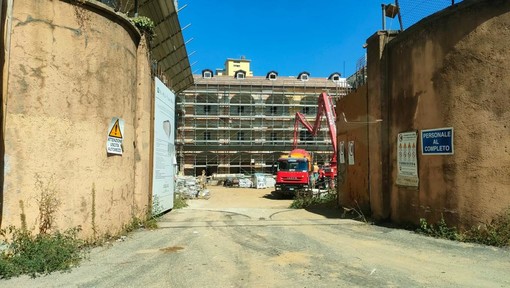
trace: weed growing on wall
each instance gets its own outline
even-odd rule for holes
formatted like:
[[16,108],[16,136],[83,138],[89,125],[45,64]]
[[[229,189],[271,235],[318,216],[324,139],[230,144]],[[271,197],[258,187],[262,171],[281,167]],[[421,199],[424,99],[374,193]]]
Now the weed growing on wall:
[[96,240],[97,238],[96,216],[96,192],[95,183],[93,183],[92,188],[91,194],[92,200],[91,211],[91,222],[93,234],[93,239]]
[[455,228],[448,227],[443,217],[436,225],[427,223],[426,219],[420,218],[420,226],[417,231],[418,233],[427,235],[432,236],[438,238],[453,240],[461,240],[461,236]]
[[155,25],[152,19],[149,18],[145,16],[140,16],[130,19],[133,23],[141,32],[146,34],[149,40],[151,40],[156,36],[155,31]]
[[466,241],[484,244],[494,246],[501,247],[510,246],[510,208],[508,208],[500,214],[491,221],[490,222],[473,227],[469,230],[464,233],[464,237],[466,238]]
[[188,206],[188,205],[185,198],[184,198],[182,194],[178,193],[175,193],[174,196],[174,205],[173,209],[181,209]]
[[58,197],[58,194],[54,178],[52,175],[47,181],[43,181],[41,175],[35,174],[36,188],[39,192],[39,196],[36,200],[38,204],[39,208],[39,233],[43,234],[47,234],[52,228],[54,223],[56,213],[61,203]]
[[77,265],[86,255],[86,250],[82,249],[83,242],[77,236],[81,228],[72,228],[65,231],[33,235],[30,231],[25,230],[12,226],[1,230],[0,234],[4,237],[10,236],[11,240],[6,244],[7,248],[0,255],[0,278],[6,279],[18,276],[22,274],[27,274],[33,277],[40,275],[48,274],[55,271],[66,271]]
[[425,219],[420,219],[420,226],[417,230],[418,233],[427,235],[439,238],[467,242],[476,243],[493,246],[502,247],[510,246],[510,208],[507,208],[504,212],[495,217],[492,221],[472,227],[468,230],[460,232],[455,227],[448,227],[443,218],[436,224],[428,224]]
[[85,255],[85,250],[82,249],[83,242],[77,236],[82,227],[68,229],[63,232],[57,231],[53,231],[55,219],[55,215],[61,203],[58,197],[58,193],[52,176],[48,181],[43,181],[42,177],[36,175],[36,187],[39,191],[39,195],[36,201],[39,207],[39,233],[35,236],[27,227],[23,201],[20,201],[20,210],[21,228],[10,226],[0,230],[0,234],[3,238],[4,250],[0,252],[0,278],[10,278],[23,274],[27,274],[33,277],[43,274],[48,274],[55,271],[65,271],[70,269],[77,264]]

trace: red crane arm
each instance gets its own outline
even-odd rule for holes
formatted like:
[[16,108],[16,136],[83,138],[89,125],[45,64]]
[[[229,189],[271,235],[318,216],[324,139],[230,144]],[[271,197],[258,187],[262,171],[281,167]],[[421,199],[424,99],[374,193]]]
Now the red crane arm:
[[333,149],[333,153],[332,157],[331,162],[336,164],[337,154],[336,124],[335,122],[336,116],[336,112],[333,108],[332,100],[326,92],[322,92],[318,99],[318,108],[317,113],[313,127],[306,119],[306,118],[301,112],[297,112],[295,116],[294,130],[293,149],[297,148],[298,133],[299,123],[303,125],[312,136],[316,136],[320,128],[322,118],[325,113],[327,123],[329,130],[329,135],[332,143]]

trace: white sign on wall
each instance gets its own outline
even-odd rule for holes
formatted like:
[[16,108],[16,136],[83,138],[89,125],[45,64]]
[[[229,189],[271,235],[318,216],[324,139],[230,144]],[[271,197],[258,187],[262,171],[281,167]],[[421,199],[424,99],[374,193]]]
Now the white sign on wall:
[[354,153],[355,153],[354,148],[354,141],[349,141],[348,144],[348,153],[349,165],[353,165],[355,164],[355,160]]
[[173,208],[173,203],[176,167],[175,162],[176,157],[175,146],[175,129],[174,125],[175,121],[175,94],[159,79],[155,77],[155,101],[154,124],[154,143],[153,176],[153,212],[161,212],[169,210]]
[[345,142],[343,141],[342,140],[339,144],[339,163],[344,164],[345,162]]
[[397,185],[406,186],[418,187],[419,181],[417,165],[417,131],[411,132],[398,133],[397,146],[397,179],[396,181]]
[[124,124],[124,120],[117,117],[113,117],[109,126],[108,130],[107,143],[106,142],[107,153],[111,154],[122,155],[123,153],[123,146]]

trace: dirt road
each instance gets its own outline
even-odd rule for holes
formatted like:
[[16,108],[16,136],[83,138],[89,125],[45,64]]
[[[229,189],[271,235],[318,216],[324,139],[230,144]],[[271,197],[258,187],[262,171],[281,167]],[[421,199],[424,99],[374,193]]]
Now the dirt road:
[[281,200],[268,198],[269,190],[211,187],[211,198],[207,200],[191,200],[188,208],[172,211],[161,218],[160,229],[153,231],[140,231],[130,234],[126,241],[114,243],[112,247],[100,247],[93,250],[90,259],[67,274],[58,273],[35,279],[24,277],[0,282],[0,287],[510,287],[510,252],[504,249],[454,242],[426,237],[407,231],[384,228],[350,220],[339,219],[339,211],[310,211],[287,209],[292,200]]

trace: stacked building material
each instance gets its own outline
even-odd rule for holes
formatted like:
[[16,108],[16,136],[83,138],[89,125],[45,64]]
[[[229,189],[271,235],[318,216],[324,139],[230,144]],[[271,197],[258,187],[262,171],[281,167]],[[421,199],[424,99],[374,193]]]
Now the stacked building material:
[[178,176],[176,180],[175,193],[186,199],[190,199],[201,198],[208,199],[210,195],[209,190],[205,189],[205,185],[201,185],[199,177],[187,176]]

